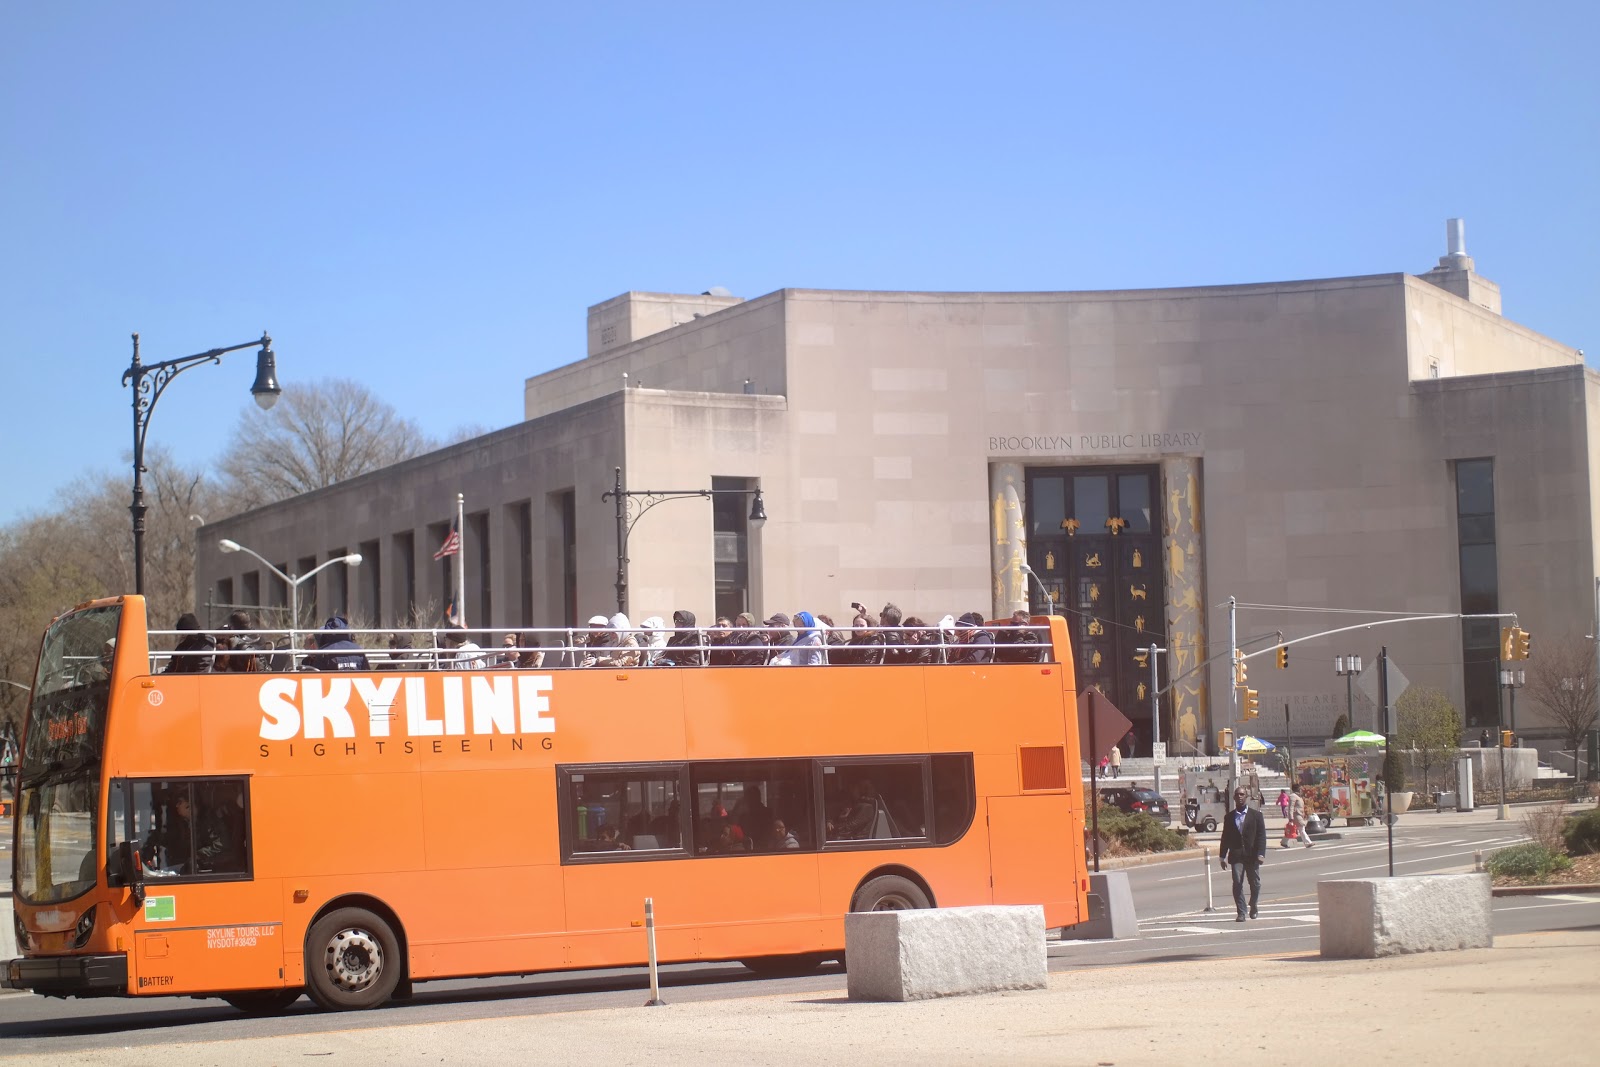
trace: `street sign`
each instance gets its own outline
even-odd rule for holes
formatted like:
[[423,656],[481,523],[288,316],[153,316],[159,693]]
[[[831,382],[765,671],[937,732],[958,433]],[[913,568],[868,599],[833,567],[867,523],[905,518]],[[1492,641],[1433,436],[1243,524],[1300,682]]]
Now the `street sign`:
[[1152,761],[1155,766],[1161,766],[1165,764],[1167,747],[1166,742],[1154,742],[1152,746]]
[[[1374,657],[1367,664],[1356,680],[1355,688],[1368,698],[1369,702],[1376,708],[1380,701],[1378,658]],[[1395,703],[1409,685],[1408,681],[1390,656],[1388,663],[1388,694],[1391,704]]]
[[1096,688],[1092,686],[1078,694],[1080,749],[1087,761],[1097,764],[1101,758],[1109,756],[1110,750],[1132,729],[1132,722],[1107,698]]

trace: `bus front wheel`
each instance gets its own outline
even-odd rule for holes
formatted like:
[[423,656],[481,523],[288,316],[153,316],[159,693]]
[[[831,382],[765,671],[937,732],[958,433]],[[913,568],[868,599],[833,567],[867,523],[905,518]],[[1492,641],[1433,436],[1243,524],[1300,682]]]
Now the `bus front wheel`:
[[857,894],[851,910],[858,911],[880,911],[925,909],[931,907],[930,899],[917,884],[906,878],[895,875],[884,875],[873,879],[865,884]]
[[314,923],[307,935],[305,961],[308,993],[319,1006],[332,1011],[359,1010],[375,1007],[390,999],[401,978],[402,965],[397,938],[388,924],[378,916],[360,908],[340,908]]
[[267,1015],[281,1013],[301,997],[302,989],[289,989],[241,991],[226,995],[221,998],[235,1009],[250,1015]]

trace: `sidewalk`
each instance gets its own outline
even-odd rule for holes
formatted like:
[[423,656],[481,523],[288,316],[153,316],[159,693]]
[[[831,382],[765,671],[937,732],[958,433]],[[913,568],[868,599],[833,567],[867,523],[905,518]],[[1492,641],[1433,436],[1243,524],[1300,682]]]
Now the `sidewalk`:
[[615,1008],[443,1023],[392,1026],[265,1038],[6,1057],[5,1065],[284,1064],[325,1057],[344,1066],[474,1062],[591,1062],[612,1065],[716,1065],[963,1064],[1107,1064],[1164,1067],[1174,1063],[1327,1064],[1591,1064],[1591,1016],[1600,998],[1600,931],[1500,937],[1494,949],[1416,955],[1380,961],[1324,961],[1312,954],[1092,968],[1054,974],[1046,991],[894,1004],[853,1004],[838,990],[631,1008]]

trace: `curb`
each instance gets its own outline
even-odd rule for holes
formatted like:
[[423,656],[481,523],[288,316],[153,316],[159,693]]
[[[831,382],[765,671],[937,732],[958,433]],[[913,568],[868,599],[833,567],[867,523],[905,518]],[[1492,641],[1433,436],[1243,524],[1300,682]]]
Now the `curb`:
[[[1130,868],[1201,857],[1205,850],[1198,848],[1188,848],[1181,850],[1112,858],[1102,857],[1100,864],[1100,871]],[[1091,857],[1088,864],[1092,875],[1093,862]]]
[[1585,893],[1600,894],[1600,883],[1575,883],[1573,884],[1552,884],[1528,886],[1498,886],[1491,889],[1492,896],[1543,895],[1553,893]]

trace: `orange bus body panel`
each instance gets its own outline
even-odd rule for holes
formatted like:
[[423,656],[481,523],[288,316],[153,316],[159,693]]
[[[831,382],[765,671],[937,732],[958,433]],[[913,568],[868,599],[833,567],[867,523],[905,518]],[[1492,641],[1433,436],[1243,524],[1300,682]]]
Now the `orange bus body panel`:
[[[864,879],[883,867],[910,871],[931,889],[936,906],[1042,903],[1050,927],[1087,919],[1075,689],[1065,622],[1052,617],[1049,630],[1060,660],[1054,663],[875,667],[574,669],[548,671],[146,675],[117,670],[107,728],[103,780],[248,775],[253,870],[248,880],[167,885],[148,878],[146,893],[168,903],[140,909],[128,889],[101,886],[89,897],[112,911],[80,953],[127,952],[130,995],[219,992],[302,985],[307,928],[332,902],[355,896],[395,916],[412,980],[630,965],[644,962],[643,901],[653,898],[662,961],[712,960],[843,949],[843,916]],[[564,863],[557,813],[558,765],[912,755],[971,753],[977,810],[967,833],[949,845]],[[1064,788],[1024,790],[1021,748],[1058,748],[1066,770]],[[148,648],[138,598],[126,597],[122,649],[137,654]],[[64,937],[40,940],[37,952],[65,949]],[[292,736],[281,719],[292,709],[299,718]]]

